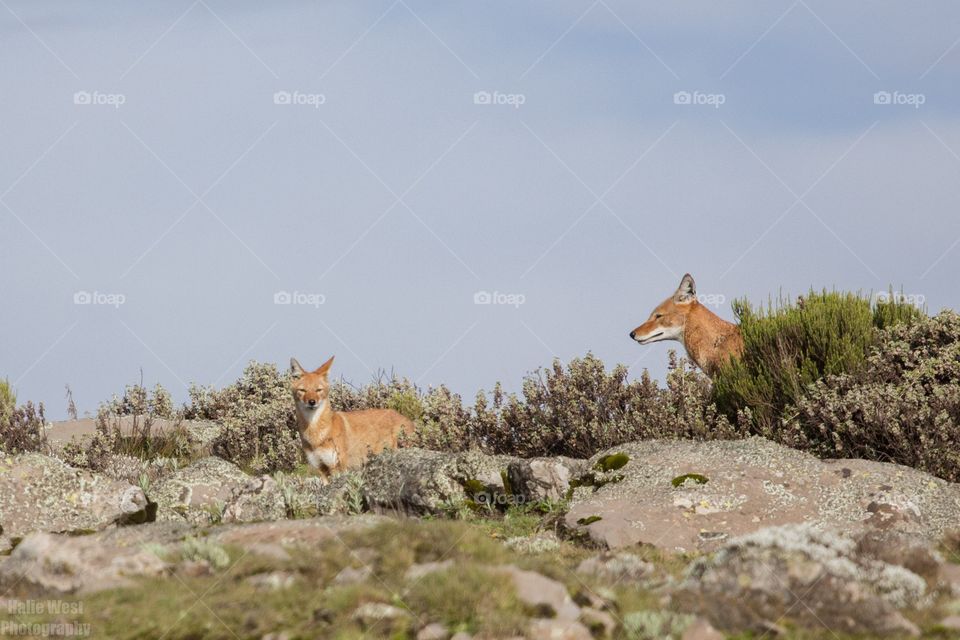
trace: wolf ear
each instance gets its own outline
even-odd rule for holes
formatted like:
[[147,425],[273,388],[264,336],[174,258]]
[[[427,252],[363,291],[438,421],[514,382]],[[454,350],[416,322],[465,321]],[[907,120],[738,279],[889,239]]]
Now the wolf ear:
[[679,286],[674,295],[674,300],[679,303],[685,303],[690,302],[696,299],[696,286],[694,280],[688,272],[683,277]]
[[322,375],[327,375],[333,363],[335,356],[331,356],[331,358],[319,367],[314,373]]
[[298,377],[302,376],[305,372],[304,368],[300,364],[296,359],[292,357],[290,361],[290,372],[293,376]]

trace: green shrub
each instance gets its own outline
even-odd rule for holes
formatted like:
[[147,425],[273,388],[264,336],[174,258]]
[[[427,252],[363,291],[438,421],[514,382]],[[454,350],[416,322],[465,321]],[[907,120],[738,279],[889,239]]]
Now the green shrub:
[[16,396],[7,378],[0,381],[0,425],[6,424],[16,406]]
[[878,329],[916,320],[924,314],[893,294],[874,304],[859,294],[811,291],[808,296],[793,303],[782,299],[775,305],[770,301],[766,310],[753,308],[745,299],[733,303],[744,341],[744,354],[723,367],[715,378],[715,399],[720,410],[733,420],[742,411],[760,435],[773,437],[780,417],[785,410],[803,398],[809,385],[826,376],[856,371],[863,363],[870,347],[876,343]]
[[149,416],[155,418],[174,419],[176,415],[170,393],[160,384],[156,384],[152,391],[148,391],[142,383],[126,386],[122,397],[114,396],[106,405],[109,412],[117,416]]
[[799,401],[795,412],[782,422],[777,440],[823,457],[857,457],[898,463],[924,470],[951,481],[960,481],[960,450],[956,447],[960,437],[960,314],[945,310],[933,318],[917,318],[908,324],[900,324],[880,332],[877,345],[871,349],[864,366],[851,373],[830,376],[814,383]]

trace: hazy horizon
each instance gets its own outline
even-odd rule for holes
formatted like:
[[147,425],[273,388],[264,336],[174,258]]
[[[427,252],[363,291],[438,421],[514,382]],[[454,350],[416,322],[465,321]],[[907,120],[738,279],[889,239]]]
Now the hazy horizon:
[[285,366],[292,355],[311,368],[336,354],[333,375],[360,384],[381,368],[427,385],[446,384],[467,399],[498,380],[514,391],[527,371],[592,352],[610,366],[619,362],[662,379],[673,342],[640,347],[627,336],[689,271],[712,309],[731,320],[730,301],[743,296],[757,303],[822,287],[875,293],[893,286],[935,311],[960,305],[953,276],[960,265],[960,86],[960,6],[943,1],[922,4],[806,1],[660,4],[613,1],[456,4],[402,0],[355,4],[188,1],[158,4],[1,0],[0,74],[8,93],[0,108],[0,234],[4,237],[0,377],[10,378],[21,401],[45,402],[48,420],[66,416],[65,383],[83,414],[133,382],[161,383],[181,402],[189,383],[228,385],[252,358]]

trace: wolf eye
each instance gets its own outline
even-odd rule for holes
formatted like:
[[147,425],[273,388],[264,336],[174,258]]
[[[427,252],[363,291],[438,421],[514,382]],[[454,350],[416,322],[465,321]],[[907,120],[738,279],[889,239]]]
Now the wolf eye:
[[660,313],[656,313],[658,314],[655,314],[654,318],[657,319],[661,318],[664,315]]

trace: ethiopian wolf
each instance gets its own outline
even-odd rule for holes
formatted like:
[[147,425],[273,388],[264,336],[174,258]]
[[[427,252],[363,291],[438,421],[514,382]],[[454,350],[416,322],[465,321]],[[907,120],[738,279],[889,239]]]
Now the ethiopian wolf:
[[719,317],[698,301],[694,280],[690,274],[685,274],[676,292],[656,307],[645,322],[629,333],[630,337],[642,345],[665,340],[675,340],[681,342],[691,360],[711,377],[715,376],[719,369],[732,358],[738,358],[743,354],[744,343],[738,326]]
[[328,477],[352,467],[362,465],[369,455],[378,453],[387,448],[396,448],[400,433],[412,433],[413,423],[395,410],[379,409],[342,412],[333,412],[329,402],[329,374],[334,358],[332,357],[315,371],[307,372],[295,358],[291,358],[292,389],[296,408],[297,422],[302,444],[308,463],[322,472]]

